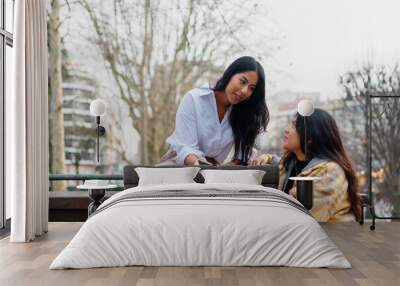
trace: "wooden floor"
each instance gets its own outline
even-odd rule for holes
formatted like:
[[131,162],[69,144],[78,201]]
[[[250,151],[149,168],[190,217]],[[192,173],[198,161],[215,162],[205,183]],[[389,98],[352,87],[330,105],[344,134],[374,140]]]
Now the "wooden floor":
[[354,223],[336,224],[324,224],[323,227],[350,261],[354,268],[348,270],[332,269],[312,269],[281,267],[132,267],[77,270],[48,270],[49,264],[73,236],[80,227],[82,223],[50,223],[48,234],[31,243],[23,244],[10,244],[8,237],[0,241],[0,286],[35,285],[69,286],[92,285],[165,285],[169,286],[188,285],[291,285],[380,285],[385,286],[400,285],[400,222],[378,222],[376,230],[370,232],[368,225],[360,226]]

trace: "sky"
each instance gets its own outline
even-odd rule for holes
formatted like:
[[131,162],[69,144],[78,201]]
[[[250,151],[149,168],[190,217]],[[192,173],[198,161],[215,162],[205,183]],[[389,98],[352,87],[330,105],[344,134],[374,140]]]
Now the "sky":
[[[267,51],[269,46],[281,48],[274,48],[268,57],[263,57],[262,62],[266,73],[267,83],[267,96],[287,90],[294,92],[319,92],[322,100],[329,98],[338,98],[343,96],[343,92],[338,84],[340,75],[360,67],[367,62],[372,62],[376,64],[393,64],[400,61],[400,18],[397,14],[400,10],[400,0],[259,0],[263,4],[255,8],[251,6],[243,7],[243,13],[250,9],[255,9],[251,20],[254,24],[249,31],[249,37],[241,41],[253,40],[262,43],[261,47],[255,44],[245,53],[250,54],[258,50]],[[73,14],[63,26],[66,43],[72,57],[80,64],[98,77],[107,77],[101,72],[102,64],[97,61],[93,62],[93,57],[100,57],[97,53],[90,49],[84,39],[78,35],[85,34],[87,30],[86,13],[82,12],[82,7],[77,6],[73,10]],[[241,7],[236,5],[229,11],[223,12],[240,13]],[[125,129],[130,128],[130,121],[126,120]],[[127,143],[137,140],[126,139]],[[124,132],[125,136],[133,132]],[[247,5],[245,0],[242,5]]]
[[[262,5],[255,8],[243,6],[242,10],[255,9],[253,20],[256,29],[252,29],[251,35],[256,42],[261,39],[266,47],[279,45],[280,49],[274,49],[269,58],[264,58],[262,62],[267,76],[267,84],[269,94],[287,90],[298,92],[320,92],[321,99],[341,97],[343,93],[338,84],[340,75],[348,71],[359,68],[367,62],[392,65],[400,61],[400,18],[397,14],[400,10],[400,0],[261,0]],[[75,36],[74,25],[75,20],[86,16],[81,7],[74,11],[73,21],[69,21],[68,29],[72,29],[70,34]],[[66,41],[75,49],[76,42],[73,36]],[[230,12],[240,13],[240,7],[234,6]],[[253,49],[249,48],[248,53],[252,53]],[[266,37],[269,33],[273,39]]]
[[[265,4],[269,10],[268,21],[265,25],[273,23],[281,38],[280,50],[276,52],[271,60],[270,78],[272,93],[287,89],[300,92],[307,91],[316,91],[321,93],[321,98],[334,98],[342,95],[341,90],[338,84],[339,76],[347,71],[357,69],[367,62],[392,65],[400,60],[400,18],[398,14],[400,10],[400,1],[394,0],[303,0],[299,1],[287,0],[267,0]],[[269,61],[264,66],[267,74]]]

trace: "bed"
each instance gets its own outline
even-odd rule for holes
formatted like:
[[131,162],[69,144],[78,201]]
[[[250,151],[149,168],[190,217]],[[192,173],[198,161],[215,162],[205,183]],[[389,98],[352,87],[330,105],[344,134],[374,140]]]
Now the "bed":
[[[138,166],[125,166],[124,171],[124,180],[125,190],[107,199],[84,224],[72,240],[50,265],[50,269],[109,267],[136,265],[153,266],[276,266],[309,267],[350,268],[350,263],[303,206],[295,199],[276,189],[279,178],[278,166],[240,167],[217,167],[221,169],[250,169],[255,168],[264,170],[265,174],[262,178],[262,185],[251,185],[232,183],[205,183],[200,172],[195,179],[196,183],[138,186],[138,176],[134,169]],[[201,169],[211,169],[216,167],[205,166]]]

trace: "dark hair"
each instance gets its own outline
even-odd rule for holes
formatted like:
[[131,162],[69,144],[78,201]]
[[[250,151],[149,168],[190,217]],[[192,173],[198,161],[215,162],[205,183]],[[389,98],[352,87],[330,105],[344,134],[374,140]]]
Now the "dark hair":
[[[247,163],[252,153],[252,149],[254,145],[256,137],[261,131],[265,131],[269,121],[269,112],[266,104],[265,95],[265,75],[261,64],[252,57],[245,56],[237,59],[226,69],[222,77],[217,82],[214,88],[214,91],[224,91],[230,80],[235,74],[249,71],[253,71],[257,72],[258,78],[257,83],[253,92],[249,99],[241,102],[232,106],[229,120],[234,134],[235,149],[234,158],[235,159],[240,159],[243,164]],[[241,158],[239,158],[240,151],[242,155]]]
[[[338,127],[333,117],[327,112],[321,109],[315,109],[312,115],[306,118],[307,122],[307,160],[316,157],[330,160],[335,162],[344,170],[346,178],[348,182],[348,193],[351,204],[351,210],[357,220],[359,220],[361,216],[361,202],[357,193],[359,188],[354,166],[347,153],[343,145]],[[297,113],[294,124],[300,139],[301,150],[305,153],[305,134],[304,117]],[[293,153],[288,153],[283,156],[282,162],[286,170],[290,161],[296,157]]]

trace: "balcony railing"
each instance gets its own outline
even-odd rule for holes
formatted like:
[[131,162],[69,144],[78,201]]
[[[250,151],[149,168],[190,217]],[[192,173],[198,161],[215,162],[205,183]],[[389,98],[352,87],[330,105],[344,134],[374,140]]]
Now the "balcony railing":
[[69,180],[82,181],[95,179],[100,180],[123,180],[123,175],[117,174],[49,174],[49,180],[51,181],[64,180]]
[[[50,182],[55,181],[78,181],[82,182],[82,184],[87,180],[99,180],[118,181],[122,181],[123,179],[123,175],[121,174],[49,174],[49,180]],[[118,184],[118,188],[114,189],[115,191],[119,191],[123,190],[123,184]],[[74,187],[73,189],[69,189],[71,190],[75,189]]]

